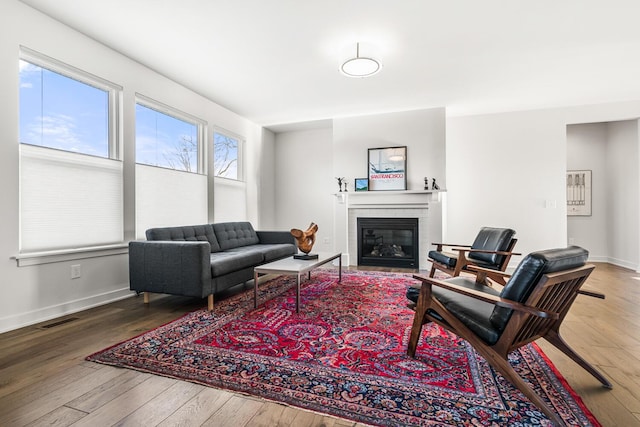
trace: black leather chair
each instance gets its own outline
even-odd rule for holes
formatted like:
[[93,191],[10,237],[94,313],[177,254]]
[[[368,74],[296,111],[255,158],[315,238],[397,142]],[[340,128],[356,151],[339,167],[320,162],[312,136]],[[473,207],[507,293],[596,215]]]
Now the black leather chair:
[[[441,243],[433,243],[437,248],[428,252],[428,257],[432,264],[429,277],[434,277],[436,270],[440,270],[454,277],[459,276],[461,272],[468,270],[470,264],[497,271],[505,271],[512,255],[520,255],[512,252],[517,240],[513,229],[505,228],[483,227],[480,231],[471,245],[457,245]],[[504,286],[504,281],[496,280]]]
[[[407,351],[411,358],[415,356],[423,324],[434,322],[469,342],[487,361],[494,368],[510,381],[557,425],[564,425],[561,419],[545,401],[520,377],[509,363],[508,353],[539,338],[544,338],[589,372],[607,388],[612,388],[611,383],[598,371],[571,348],[560,335],[559,328],[576,297],[580,294],[601,298],[605,295],[581,290],[583,284],[595,267],[585,264],[589,253],[583,248],[573,246],[568,248],[554,249],[531,253],[523,259],[500,292],[477,281],[471,276],[455,277],[441,281],[419,275],[413,276],[422,282],[418,287],[410,287],[407,291],[410,307],[416,309]],[[479,267],[469,267],[473,270],[486,270]]]

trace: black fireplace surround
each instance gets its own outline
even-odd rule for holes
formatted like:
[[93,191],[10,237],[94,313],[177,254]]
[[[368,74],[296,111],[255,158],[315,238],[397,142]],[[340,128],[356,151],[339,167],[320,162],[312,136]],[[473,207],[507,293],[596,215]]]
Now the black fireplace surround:
[[357,221],[358,265],[367,266],[374,266],[419,269],[418,229],[418,218],[381,218],[359,217]]

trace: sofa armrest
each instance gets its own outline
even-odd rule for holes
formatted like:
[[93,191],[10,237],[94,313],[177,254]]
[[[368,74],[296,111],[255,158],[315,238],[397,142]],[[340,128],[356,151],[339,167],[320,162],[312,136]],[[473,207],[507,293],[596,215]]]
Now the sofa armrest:
[[295,239],[289,231],[255,231],[261,244],[295,244]]
[[129,246],[129,267],[130,289],[139,292],[146,292],[163,293],[202,298],[212,294],[210,254],[210,244],[206,241],[130,241]]

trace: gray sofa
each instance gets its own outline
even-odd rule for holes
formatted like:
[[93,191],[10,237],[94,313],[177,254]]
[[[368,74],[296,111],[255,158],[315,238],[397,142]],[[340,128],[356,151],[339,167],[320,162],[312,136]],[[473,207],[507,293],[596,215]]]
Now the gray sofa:
[[253,279],[253,268],[259,265],[291,256],[297,252],[294,238],[289,231],[255,231],[250,222],[228,222],[223,223],[161,228],[153,228],[146,231],[146,241],[133,241],[129,243],[129,265],[130,289],[139,293],[144,292],[144,302],[149,303],[149,293],[160,293],[202,298],[207,297],[209,310],[213,310],[213,298],[214,294],[246,281]]

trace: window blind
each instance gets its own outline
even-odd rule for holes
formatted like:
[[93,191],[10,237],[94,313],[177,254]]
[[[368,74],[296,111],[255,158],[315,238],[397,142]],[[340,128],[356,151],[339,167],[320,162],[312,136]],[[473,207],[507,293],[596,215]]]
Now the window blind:
[[145,239],[145,232],[148,228],[169,226],[192,225],[207,223],[207,177],[204,175],[145,165],[136,164],[136,238]]
[[123,242],[123,183],[122,162],[116,160],[24,144],[20,144],[20,252],[25,253],[64,249],[107,245]]

